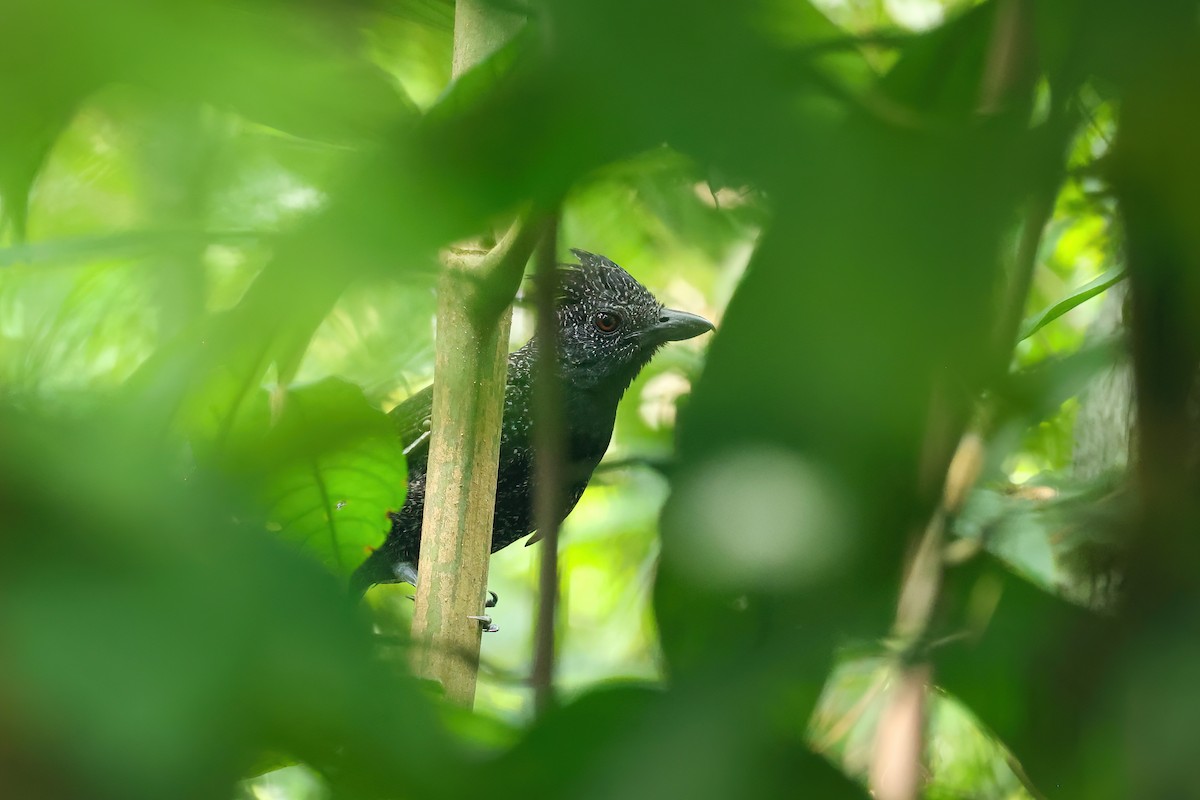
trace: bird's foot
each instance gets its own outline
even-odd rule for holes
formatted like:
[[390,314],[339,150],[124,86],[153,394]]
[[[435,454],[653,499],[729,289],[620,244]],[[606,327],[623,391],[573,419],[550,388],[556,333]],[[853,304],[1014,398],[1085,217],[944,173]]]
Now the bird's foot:
[[493,624],[493,621],[491,617],[487,615],[468,615],[467,619],[477,620],[484,632],[489,633],[499,632],[499,628]]
[[[490,616],[486,615],[468,615],[468,618],[478,621],[485,632],[491,633],[498,632],[499,628],[493,624],[493,620]],[[498,602],[498,595],[490,589],[487,592],[488,596],[484,603],[485,609],[492,608],[496,606]]]
[[[417,583],[417,571],[415,566],[408,562],[399,562],[393,568],[393,572],[399,582],[404,582],[416,587]],[[468,616],[480,622],[486,632],[497,632],[498,628],[494,625],[489,615]],[[498,602],[498,594],[489,589],[484,605],[485,609],[495,607]],[[415,600],[415,596],[409,596],[409,600]]]

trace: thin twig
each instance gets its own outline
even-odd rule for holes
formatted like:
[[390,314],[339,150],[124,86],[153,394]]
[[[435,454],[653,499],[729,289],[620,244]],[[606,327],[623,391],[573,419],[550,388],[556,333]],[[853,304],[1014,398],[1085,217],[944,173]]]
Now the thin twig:
[[533,394],[535,461],[535,523],[543,541],[539,575],[539,600],[535,633],[532,680],[536,713],[542,714],[552,707],[554,700],[553,679],[556,611],[559,585],[558,550],[559,523],[565,499],[562,479],[565,461],[565,425],[562,390],[557,367],[557,321],[556,306],[558,279],[556,262],[557,226],[553,216],[537,252],[536,264],[535,299],[537,308],[536,329],[537,344]]

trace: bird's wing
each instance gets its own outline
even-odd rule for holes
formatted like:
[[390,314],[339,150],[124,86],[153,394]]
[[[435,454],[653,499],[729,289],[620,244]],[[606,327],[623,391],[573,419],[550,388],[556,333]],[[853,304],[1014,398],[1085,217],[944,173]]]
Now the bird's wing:
[[432,406],[432,385],[414,394],[391,410],[390,414],[410,465],[427,460],[429,444],[430,417]]

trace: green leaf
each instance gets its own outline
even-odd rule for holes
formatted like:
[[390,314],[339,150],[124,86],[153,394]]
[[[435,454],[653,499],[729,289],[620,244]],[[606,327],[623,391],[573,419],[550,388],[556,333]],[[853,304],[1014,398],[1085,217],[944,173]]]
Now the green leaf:
[[1066,297],[1037,313],[1026,318],[1021,325],[1019,340],[1024,340],[1063,315],[1124,279],[1126,275],[1124,268],[1116,268],[1103,274]]
[[1096,593],[1098,576],[1116,561],[1120,524],[1113,522],[1130,518],[1129,495],[1122,485],[1122,476],[1108,474],[1086,481],[1054,479],[1052,475],[1006,491],[983,486],[974,490],[952,526],[955,536],[975,540],[1017,574],[1046,591],[1084,605],[1094,606],[1107,598]]
[[385,413],[368,405],[357,386],[331,379],[289,393],[281,419],[266,437],[267,471],[260,491],[267,508],[267,527],[312,555],[339,574],[349,574],[373,547],[382,543],[388,527],[387,511],[399,509],[405,498],[407,474],[403,450]]

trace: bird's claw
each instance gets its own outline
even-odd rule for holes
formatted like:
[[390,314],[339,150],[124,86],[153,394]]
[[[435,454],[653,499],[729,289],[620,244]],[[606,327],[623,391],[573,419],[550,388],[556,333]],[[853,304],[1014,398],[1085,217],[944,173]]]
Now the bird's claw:
[[468,619],[477,620],[484,632],[491,633],[498,632],[499,628],[493,624],[491,617],[486,615],[468,615]]
[[[394,574],[399,581],[409,583],[416,588],[417,582],[417,569],[409,562],[399,562],[393,566]],[[494,625],[490,616],[484,615],[468,615],[468,618],[478,621],[485,632],[496,632],[500,629]],[[485,609],[496,607],[498,600],[498,595],[489,589],[484,604]],[[409,596],[409,599],[415,601],[415,596]]]

